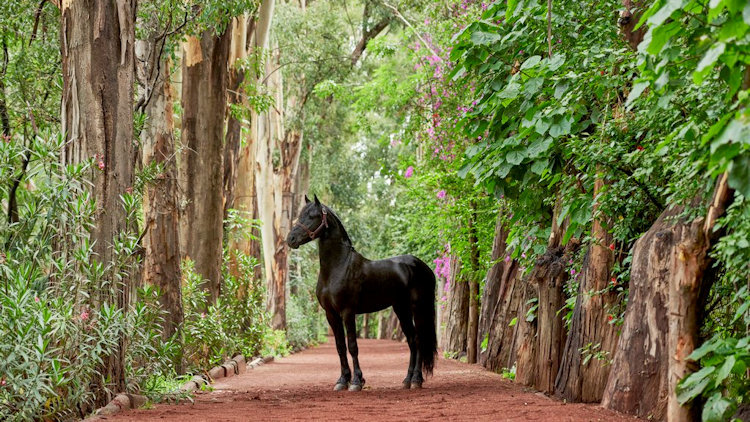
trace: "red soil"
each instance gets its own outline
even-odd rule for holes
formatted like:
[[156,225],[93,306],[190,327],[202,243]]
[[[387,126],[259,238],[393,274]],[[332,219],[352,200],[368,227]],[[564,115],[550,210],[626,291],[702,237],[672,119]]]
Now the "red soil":
[[439,358],[433,378],[428,376],[422,390],[402,390],[401,385],[408,362],[408,349],[405,343],[382,340],[359,340],[360,360],[367,384],[362,392],[333,392],[332,388],[339,375],[339,361],[332,341],[322,345],[253,369],[240,376],[221,379],[214,384],[214,391],[197,393],[194,404],[158,405],[151,409],[130,410],[105,419],[109,421],[246,421],[253,420],[272,421],[361,420],[470,421],[484,420],[503,421],[632,421],[636,418],[606,410],[596,405],[565,403],[528,390],[478,366]]

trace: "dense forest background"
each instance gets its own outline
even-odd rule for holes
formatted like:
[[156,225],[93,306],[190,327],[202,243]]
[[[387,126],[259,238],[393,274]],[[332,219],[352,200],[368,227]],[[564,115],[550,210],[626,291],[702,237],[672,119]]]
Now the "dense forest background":
[[[520,383],[572,402],[601,402],[605,407],[657,420],[729,420],[750,402],[750,115],[750,5],[740,0],[573,1],[371,0],[208,0],[10,0],[0,3],[0,409],[0,419],[53,419],[86,415],[120,391],[139,392],[156,399],[172,391],[181,379],[240,352],[248,356],[282,354],[324,340],[328,330],[314,295],[318,264],[315,245],[292,251],[283,243],[307,192],[338,212],[360,252],[372,259],[411,253],[435,265],[440,346],[444,356],[482,365]],[[360,336],[400,339],[397,320],[390,310],[359,319]]]

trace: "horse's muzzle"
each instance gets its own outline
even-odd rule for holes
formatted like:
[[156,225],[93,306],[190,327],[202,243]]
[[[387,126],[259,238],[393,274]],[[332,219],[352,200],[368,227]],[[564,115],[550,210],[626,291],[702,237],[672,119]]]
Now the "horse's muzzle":
[[300,242],[290,233],[287,238],[286,241],[287,244],[290,248],[295,249],[299,248],[300,244]]

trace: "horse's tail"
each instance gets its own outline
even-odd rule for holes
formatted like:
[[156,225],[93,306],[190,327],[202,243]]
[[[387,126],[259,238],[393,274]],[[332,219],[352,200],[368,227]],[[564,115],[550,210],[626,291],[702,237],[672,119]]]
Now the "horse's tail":
[[427,375],[432,374],[437,353],[436,316],[435,303],[436,279],[434,274],[428,265],[417,258],[416,285],[417,294],[414,304],[414,318],[417,344],[419,353],[422,363],[422,369]]

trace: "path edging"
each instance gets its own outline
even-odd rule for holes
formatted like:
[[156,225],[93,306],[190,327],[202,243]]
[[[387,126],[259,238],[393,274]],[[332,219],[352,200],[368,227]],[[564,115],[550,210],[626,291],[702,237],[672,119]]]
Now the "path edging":
[[[195,375],[188,381],[178,388],[175,392],[192,392],[198,390],[216,380],[222,378],[226,378],[244,373],[249,370],[274,360],[274,356],[258,357],[248,364],[243,354],[238,354],[223,364],[213,367],[202,375]],[[138,408],[144,405],[148,399],[143,395],[124,393],[119,393],[106,405],[98,409],[91,415],[83,420],[88,421],[93,421],[102,420],[101,416],[109,416],[117,413],[124,409],[128,410]]]

